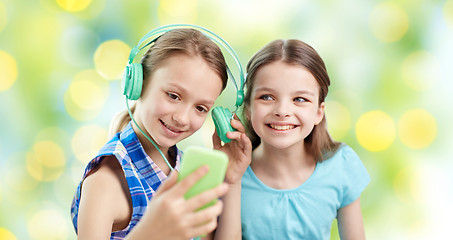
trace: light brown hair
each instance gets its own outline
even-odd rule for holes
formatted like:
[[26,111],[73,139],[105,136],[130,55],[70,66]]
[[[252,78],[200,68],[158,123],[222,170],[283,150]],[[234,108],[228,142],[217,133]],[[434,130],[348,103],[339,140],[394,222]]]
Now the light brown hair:
[[[225,88],[227,83],[227,66],[221,50],[211,39],[198,30],[189,28],[181,28],[169,31],[159,37],[151,47],[147,51],[141,59],[141,63],[143,67],[143,86],[146,86],[151,79],[152,72],[157,69],[162,62],[174,54],[184,54],[188,56],[198,56],[205,60],[208,65],[218,74],[222,81],[222,92]],[[110,137],[114,134],[124,129],[131,119],[126,109],[118,114],[112,119],[109,132]],[[132,113],[135,111],[135,104],[133,104],[130,109]]]
[[[299,40],[293,39],[283,40],[279,39],[271,42],[258,51],[250,60],[247,65],[247,74],[245,87],[247,89],[244,101],[244,109],[243,114],[247,114],[250,107],[252,90],[254,86],[254,81],[257,71],[262,67],[273,62],[282,61],[288,64],[301,66],[308,70],[315,78],[319,86],[319,95],[318,104],[323,103],[327,95],[330,81],[324,62],[317,52],[309,45]],[[325,114],[320,123],[314,127],[312,131],[305,139],[307,150],[311,152],[317,161],[321,161],[335,152],[340,143],[334,141],[330,136],[327,130]],[[259,137],[254,131],[248,118],[244,115],[245,125],[249,137],[252,141],[253,148],[256,148],[261,142]]]

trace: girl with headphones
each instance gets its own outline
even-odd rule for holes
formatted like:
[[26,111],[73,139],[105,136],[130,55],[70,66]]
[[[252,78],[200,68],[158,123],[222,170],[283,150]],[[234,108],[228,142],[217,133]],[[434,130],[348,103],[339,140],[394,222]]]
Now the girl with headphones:
[[[207,167],[202,167],[181,181],[177,183],[177,172],[171,169],[180,169],[181,151],[176,147],[177,143],[191,135],[201,127],[216,99],[226,86],[229,71],[222,53],[211,37],[193,28],[174,28],[164,31],[156,30],[150,35],[160,35],[144,46],[153,44],[144,55],[140,64],[132,62],[140,48],[136,47],[132,49],[125,75],[124,93],[128,100],[137,100],[133,106],[112,121],[114,136],[88,165],[74,198],[71,210],[73,223],[79,239],[187,239],[208,234],[217,228],[215,235],[216,239],[229,239],[240,238],[240,213],[237,207],[237,198],[240,194],[240,183],[242,175],[250,162],[251,144],[239,120],[231,120],[232,127],[239,131],[226,133],[231,142],[221,145],[219,137],[214,133],[213,140],[215,148],[226,152],[229,157],[229,164],[224,184],[186,200],[183,196],[193,184],[208,172]],[[195,211],[212,200],[223,196],[222,200],[209,208]],[[233,211],[226,211],[222,214],[222,208],[228,208],[232,204]]]

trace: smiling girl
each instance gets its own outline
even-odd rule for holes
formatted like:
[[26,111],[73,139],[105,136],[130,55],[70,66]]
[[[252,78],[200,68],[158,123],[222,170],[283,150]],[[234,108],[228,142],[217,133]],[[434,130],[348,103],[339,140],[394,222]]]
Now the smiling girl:
[[[230,213],[224,218],[222,214],[223,205],[228,206],[228,183],[232,186],[240,185],[240,177],[249,163],[248,159],[251,151],[251,145],[238,120],[232,122],[233,126],[243,131],[227,134],[234,141],[219,147],[217,138],[213,144],[228,154],[230,162],[226,183],[186,200],[184,195],[194,183],[206,174],[209,169],[202,167],[180,182],[176,182],[178,173],[174,171],[170,174],[172,168],[179,170],[182,152],[175,145],[200,129],[215,101],[226,85],[227,77],[227,68],[224,57],[220,49],[213,41],[196,29],[186,28],[178,28],[167,32],[160,36],[148,50],[142,59],[140,67],[143,68],[143,91],[139,92],[136,103],[131,109],[132,120],[126,110],[113,121],[112,127],[115,134],[112,138],[89,163],[75,194],[71,210],[73,224],[79,239],[185,239],[208,234],[218,227],[216,238],[233,239],[231,235],[240,237],[240,227],[233,231],[222,231],[222,223],[229,224],[228,219],[239,218],[239,213]],[[209,202],[222,196],[224,201],[218,201],[215,205],[195,211]],[[241,156],[242,149],[248,153]],[[238,174],[229,169],[239,170]],[[232,193],[240,195],[240,190]],[[243,161],[239,166],[234,164]]]
[[324,110],[326,97],[330,81],[323,61],[315,50],[304,42],[297,40],[277,40],[270,43],[256,53],[248,63],[244,112],[249,135],[253,144],[252,163],[245,173],[242,180],[241,209],[242,233],[243,239],[330,239],[332,220],[338,219],[339,232],[342,239],[364,239],[365,237],[360,205],[360,195],[370,181],[368,173],[357,155],[349,146],[333,141],[327,131]]

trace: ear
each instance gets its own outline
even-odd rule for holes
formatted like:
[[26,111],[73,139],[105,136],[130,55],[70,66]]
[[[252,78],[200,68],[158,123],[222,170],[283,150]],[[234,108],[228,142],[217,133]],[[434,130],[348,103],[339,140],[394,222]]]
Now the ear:
[[250,107],[251,106],[247,107],[244,106],[243,109],[243,113],[245,113],[245,116],[248,122],[249,121],[250,123],[251,119],[251,114],[249,109]]
[[324,117],[325,112],[324,111],[325,106],[325,102],[322,102],[319,106],[319,107],[317,111],[315,122],[315,125],[317,125],[321,122]]

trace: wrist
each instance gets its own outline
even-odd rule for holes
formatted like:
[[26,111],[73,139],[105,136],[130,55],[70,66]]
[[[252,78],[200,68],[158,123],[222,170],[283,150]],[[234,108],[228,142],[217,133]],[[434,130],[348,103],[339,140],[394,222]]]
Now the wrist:
[[240,192],[241,188],[241,181],[239,181],[232,183],[228,183],[229,188],[229,192],[231,191],[235,191],[239,190]]

